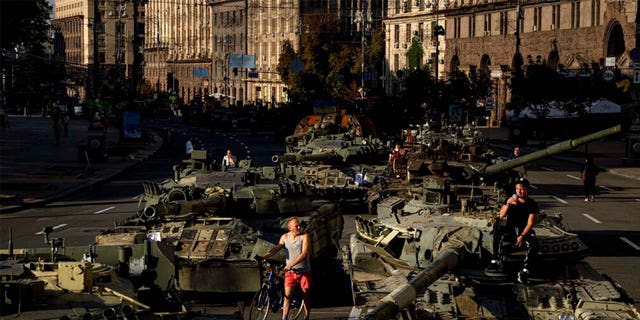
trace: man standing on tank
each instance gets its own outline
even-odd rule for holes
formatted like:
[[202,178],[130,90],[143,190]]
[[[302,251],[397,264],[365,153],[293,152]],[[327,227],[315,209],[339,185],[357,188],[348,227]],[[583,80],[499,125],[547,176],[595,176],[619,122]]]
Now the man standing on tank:
[[310,310],[310,295],[311,275],[310,252],[310,244],[309,235],[305,233],[301,233],[299,220],[295,217],[290,217],[287,224],[289,232],[282,235],[277,246],[273,248],[261,258],[265,259],[274,255],[285,247],[287,251],[284,286],[285,294],[284,301],[282,319],[287,319],[291,302],[290,298],[297,286],[300,286],[304,303],[305,320],[309,320]]
[[539,210],[537,202],[530,198],[528,195],[530,185],[528,180],[524,179],[519,179],[515,185],[515,193],[506,202],[501,208],[499,212],[499,220],[494,231],[493,248],[495,259],[491,261],[491,265],[487,271],[490,272],[502,272],[502,263],[505,253],[501,244],[503,241],[512,242],[515,248],[520,248],[524,245],[527,250],[522,270],[518,272],[518,281],[522,283],[526,282],[530,272],[532,264],[537,256],[538,244],[533,227],[536,221]]

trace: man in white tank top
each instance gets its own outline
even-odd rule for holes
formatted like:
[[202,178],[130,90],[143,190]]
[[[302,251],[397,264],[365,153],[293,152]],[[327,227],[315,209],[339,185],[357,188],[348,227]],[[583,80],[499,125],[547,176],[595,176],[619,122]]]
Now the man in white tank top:
[[264,259],[271,257],[283,248],[287,248],[287,253],[284,284],[285,294],[282,319],[287,319],[291,301],[289,298],[294,291],[296,286],[300,286],[304,303],[305,320],[309,320],[310,308],[310,301],[309,297],[311,281],[310,248],[309,234],[301,234],[299,221],[295,216],[288,220],[288,232],[282,235],[277,246],[273,248],[262,257]]

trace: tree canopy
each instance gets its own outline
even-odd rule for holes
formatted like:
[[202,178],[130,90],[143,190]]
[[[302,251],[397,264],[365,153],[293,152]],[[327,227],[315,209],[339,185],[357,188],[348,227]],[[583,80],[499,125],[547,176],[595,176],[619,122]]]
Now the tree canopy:
[[25,52],[36,55],[44,55],[44,45],[47,41],[50,14],[52,9],[45,0],[4,0],[0,2],[0,41],[3,51],[12,51],[16,46],[20,45],[24,48]]

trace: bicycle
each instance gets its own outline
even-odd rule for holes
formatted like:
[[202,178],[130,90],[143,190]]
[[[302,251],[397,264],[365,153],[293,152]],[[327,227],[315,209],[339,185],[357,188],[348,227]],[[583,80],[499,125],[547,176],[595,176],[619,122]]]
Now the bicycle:
[[[249,314],[249,320],[264,320],[268,319],[271,313],[280,312],[283,306],[284,300],[284,266],[274,264],[262,259],[256,259],[261,264],[262,282],[261,287],[252,299]],[[304,308],[304,302],[301,295],[301,291],[298,287],[291,298],[291,303],[289,311],[289,319],[297,320],[303,312]]]

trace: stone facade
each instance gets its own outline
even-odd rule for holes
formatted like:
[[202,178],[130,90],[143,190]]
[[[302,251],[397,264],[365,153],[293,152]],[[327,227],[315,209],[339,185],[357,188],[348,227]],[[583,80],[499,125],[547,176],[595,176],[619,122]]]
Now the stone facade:
[[[472,0],[436,1],[437,11],[432,3],[420,0],[416,1],[393,0],[389,3],[388,17],[385,21],[387,36],[386,52],[388,69],[385,78],[386,93],[391,96],[399,92],[400,76],[407,67],[406,52],[412,37],[418,37],[425,53],[423,64],[433,63],[436,50],[432,30],[438,13],[438,24],[445,26],[445,37],[439,41],[439,77],[443,78],[454,68],[465,71],[475,68],[481,69],[491,75],[494,85],[493,96],[494,104],[491,111],[491,123],[496,126],[504,113],[504,106],[509,99],[508,84],[513,55],[516,49],[516,8],[519,2],[498,0],[478,1]],[[616,66],[624,73],[631,73],[629,51],[638,46],[636,25],[638,1],[627,1],[587,0],[546,2],[537,0],[520,0],[522,10],[520,25],[520,51],[526,62],[546,61],[555,39],[559,55],[559,66],[569,71],[591,66],[605,67],[605,57],[616,57]]]

